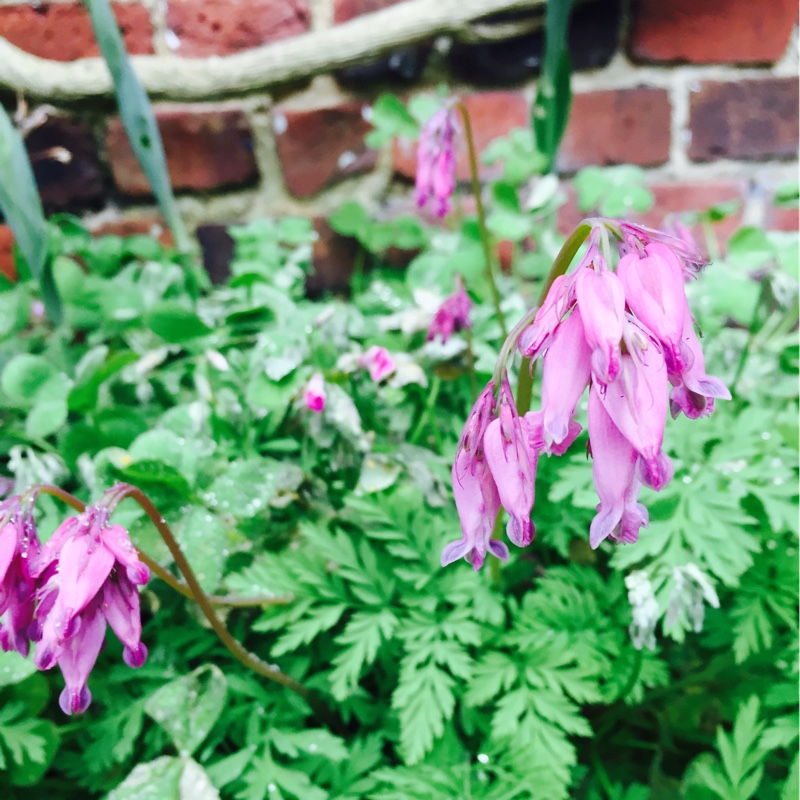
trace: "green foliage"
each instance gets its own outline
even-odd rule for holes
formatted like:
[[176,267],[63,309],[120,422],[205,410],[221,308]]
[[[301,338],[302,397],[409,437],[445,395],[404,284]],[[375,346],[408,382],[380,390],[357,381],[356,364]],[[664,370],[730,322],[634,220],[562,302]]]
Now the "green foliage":
[[644,186],[645,174],[641,168],[631,165],[621,165],[613,168],[586,167],[577,174],[574,183],[578,206],[582,212],[590,212],[594,210],[605,216],[624,218],[634,212],[642,213],[650,210],[655,202],[651,191]]
[[[330,698],[340,722],[330,730],[300,701],[249,674],[226,654],[185,602],[156,581],[143,595],[149,663],[134,673],[119,663],[119,646],[111,644],[92,675],[93,706],[86,718],[65,720],[53,706],[61,680],[10,654],[0,661],[2,784],[25,787],[49,776],[72,782],[65,796],[333,800],[435,798],[641,800],[661,794],[695,800],[790,797],[797,780],[797,722],[796,393],[786,320],[795,312],[796,290],[775,236],[746,229],[733,239],[727,269],[736,279],[720,297],[713,267],[691,287],[711,372],[739,380],[734,403],[720,403],[710,419],[670,422],[665,445],[676,464],[676,480],[659,495],[646,498],[652,522],[635,546],[589,552],[584,539],[596,503],[583,451],[540,463],[535,514],[539,535],[533,548],[514,557],[496,590],[487,571],[476,575],[466,566],[439,567],[440,547],[459,533],[447,488],[449,459],[471,400],[464,349],[426,345],[417,319],[431,314],[456,272],[467,273],[475,299],[485,301],[479,248],[471,228],[414,239],[424,248],[405,275],[380,268],[382,253],[399,229],[371,251],[355,205],[336,222],[359,238],[374,264],[347,306],[332,297],[310,302],[301,293],[313,232],[305,222],[259,222],[235,230],[237,253],[230,283],[192,301],[172,253],[133,241],[93,242],[70,219],[57,219],[51,235],[62,246],[56,274],[64,293],[65,325],[54,332],[46,322],[20,314],[0,342],[5,437],[0,441],[9,471],[26,481],[50,474],[87,499],[117,478],[145,487],[168,518],[206,590],[272,604],[227,610],[227,625],[258,655]],[[411,380],[374,384],[356,364],[359,352],[376,341],[388,347]],[[544,249],[550,241],[505,181],[491,195],[500,228],[516,214]],[[475,306],[473,337],[479,372],[491,368],[500,333],[485,304]],[[123,505],[116,513],[140,546],[168,566],[171,557],[136,508]],[[652,617],[632,628],[633,576],[645,577],[657,605]],[[321,416],[307,412],[300,397],[313,370],[325,373],[328,402]],[[0,296],[10,305],[29,302],[31,286],[24,282]],[[43,503],[42,527],[54,528],[64,511]],[[524,308],[509,280],[503,287],[509,314]],[[723,323],[739,313],[756,322],[750,332]],[[39,412],[43,404],[59,402],[59,414]],[[90,267],[87,274],[73,270],[77,258]],[[557,202],[552,185],[540,195]]]

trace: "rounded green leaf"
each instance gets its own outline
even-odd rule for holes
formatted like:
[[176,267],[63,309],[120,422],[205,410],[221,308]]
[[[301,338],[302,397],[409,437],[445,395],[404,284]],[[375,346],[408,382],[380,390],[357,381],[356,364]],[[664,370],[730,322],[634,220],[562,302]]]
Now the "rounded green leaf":
[[27,406],[33,405],[37,394],[49,380],[58,374],[56,368],[40,355],[20,354],[11,359],[6,365],[0,378],[0,385],[7,396],[16,403]]
[[227,691],[227,682],[221,670],[212,664],[207,664],[188,674],[166,684],[153,693],[145,702],[145,712],[157,722],[171,738],[179,753],[189,755],[196,750],[211,730],[225,706]]
[[154,306],[146,317],[146,325],[155,333],[167,342],[176,343],[182,343],[208,334],[212,331],[199,317],[196,313],[174,301],[162,301]]

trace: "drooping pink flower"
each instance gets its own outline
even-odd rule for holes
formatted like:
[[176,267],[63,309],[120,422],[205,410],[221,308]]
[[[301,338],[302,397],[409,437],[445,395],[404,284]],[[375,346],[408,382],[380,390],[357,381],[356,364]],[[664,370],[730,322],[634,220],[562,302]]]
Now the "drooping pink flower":
[[455,176],[456,158],[454,149],[456,129],[455,110],[450,106],[446,106],[435,113],[423,126],[418,145],[415,196],[417,205],[421,208],[429,205],[432,213],[439,218],[445,217],[451,208],[451,200],[456,184]]
[[641,457],[642,479],[645,484],[656,490],[664,488],[672,478],[673,470],[668,457],[661,451],[667,412],[667,375],[664,358],[656,345],[630,317],[625,328],[625,340],[627,352],[621,356],[619,373],[614,381],[608,383],[605,387],[599,386],[598,393],[608,414],[616,426]]
[[628,222],[620,222],[619,227],[624,239],[619,244],[620,256],[630,253],[642,253],[648,244],[657,243],[667,246],[676,256],[680,262],[686,277],[696,276],[708,264],[708,260],[700,251],[690,232],[680,223],[674,224],[675,234]]
[[646,508],[637,502],[641,485],[636,475],[636,465],[639,455],[630,442],[620,431],[609,416],[596,386],[592,386],[589,394],[588,421],[594,483],[600,500],[596,514],[590,526],[590,546],[595,549],[607,537],[619,542],[633,542],[637,540],[640,527],[647,527],[649,518]]
[[544,301],[536,313],[533,323],[522,332],[519,338],[518,347],[521,354],[526,358],[535,359],[549,344],[556,330],[567,313],[573,306],[576,298],[575,285],[576,273],[560,276],[555,279]]
[[551,452],[553,445],[558,446],[569,436],[572,419],[577,405],[589,382],[591,371],[592,350],[587,341],[579,307],[575,306],[570,315],[558,328],[543,358],[542,375],[542,397],[543,427],[546,451]]
[[704,357],[700,343],[694,331],[691,315],[687,312],[682,338],[683,346],[691,355],[689,367],[676,373],[670,373],[669,378],[674,387],[670,393],[670,410],[674,419],[682,411],[690,420],[708,416],[714,411],[714,399],[731,399],[730,391],[719,378],[706,375]]
[[445,566],[463,557],[478,571],[483,566],[487,552],[503,560],[507,560],[509,556],[507,545],[492,538],[495,520],[500,508],[500,500],[497,487],[486,460],[473,450],[460,449],[453,464],[452,473],[453,492],[462,532],[462,538],[447,545],[441,554],[441,565]]
[[653,242],[644,248],[644,257],[631,253],[622,257],[617,267],[617,274],[624,287],[627,304],[636,317],[659,341],[663,349],[668,371],[672,373],[679,372],[691,365],[691,352],[684,348],[682,338],[685,319],[689,312],[685,292],[682,268],[676,255],[665,245]]
[[325,409],[326,395],[324,384],[324,379],[321,373],[314,373],[311,377],[306,385],[304,396],[305,405],[311,412],[320,413]]
[[71,518],[62,523],[31,564],[31,574],[40,581],[35,637],[37,641],[35,663],[41,670],[60,665],[66,684],[60,698],[60,705],[66,714],[85,712],[92,698],[86,685],[103,641],[107,623],[111,626],[124,646],[123,658],[130,667],[142,666],[148,651],[141,641],[141,626],[138,587],[149,580],[149,568],[141,562],[125,528],[108,522],[108,509],[102,506],[92,506],[78,517]]
[[559,443],[548,441],[544,428],[544,413],[541,409],[537,411],[526,412],[521,419],[523,429],[527,438],[530,448],[539,453],[545,452],[551,455],[561,456],[568,450],[582,430],[582,426],[573,419],[569,420],[566,436]]
[[14,496],[0,504],[0,519],[4,520],[0,529],[0,616],[6,615],[0,627],[0,645],[4,651],[15,650],[26,658],[29,651],[29,630],[34,616],[36,583],[30,572],[30,560],[38,554],[39,544],[35,524],[29,508],[23,508],[19,498]]
[[483,442],[485,433],[495,414],[496,407],[494,382],[490,381],[481,392],[471,410],[463,429],[457,448],[457,456],[463,449],[479,458],[483,458]]
[[500,392],[500,405],[499,416],[488,424],[483,443],[485,457],[498,491],[501,504],[508,514],[507,536],[515,544],[523,548],[532,542],[535,531],[530,517],[535,497],[535,478],[538,454],[530,445],[521,423],[507,378],[503,379]]
[[358,362],[360,366],[368,370],[371,378],[374,382],[379,382],[390,376],[395,370],[396,366],[394,360],[389,353],[384,347],[372,346],[360,357]]
[[427,340],[432,341],[436,336],[440,336],[443,344],[447,342],[450,337],[454,332],[471,327],[470,313],[472,302],[460,280],[458,287],[455,293],[446,298],[435,314],[428,331]]
[[625,291],[618,277],[611,271],[602,267],[598,258],[599,270],[584,269],[577,272],[576,287],[577,302],[581,312],[585,337],[592,351],[591,361],[592,373],[596,380],[604,384],[614,381],[620,369],[620,347],[624,325]]

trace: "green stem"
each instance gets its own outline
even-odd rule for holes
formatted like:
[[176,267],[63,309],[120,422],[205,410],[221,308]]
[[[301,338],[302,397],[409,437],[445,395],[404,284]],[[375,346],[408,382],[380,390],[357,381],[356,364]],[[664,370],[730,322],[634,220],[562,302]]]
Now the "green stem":
[[441,385],[441,378],[434,374],[430,391],[422,414],[409,439],[411,444],[416,444],[424,429],[431,415],[436,402]]
[[268,664],[244,648],[230,633],[215,611],[211,602],[203,590],[169,526],[151,501],[140,489],[123,483],[110,501],[115,505],[128,496],[139,504],[154,524],[169,550],[190,591],[212,629],[231,654],[246,667],[260,675],[294,692],[307,701],[313,707],[320,705],[315,702],[310,690],[277,668]]
[[596,735],[592,740],[591,747],[591,760],[594,773],[603,791],[608,798],[612,798],[616,796],[614,789],[607,772],[603,764],[598,751],[598,743],[599,739]]
[[[213,605],[244,608],[249,607],[266,607],[274,605],[286,605],[291,603],[291,598],[287,597],[255,596],[251,597],[232,595],[206,595]],[[196,599],[187,585],[182,583],[150,556],[137,547],[137,551],[141,560],[150,568],[153,573],[174,590],[190,600]]]
[[[575,255],[591,232],[594,226],[592,221],[583,220],[566,241],[557,256],[542,288],[537,306],[541,307],[555,280],[566,273]],[[523,358],[520,368],[516,399],[517,410],[521,415],[529,411],[532,397],[533,381],[533,371],[529,358]]]
[[730,390],[732,396],[735,396],[738,384],[742,376],[751,352],[756,333],[755,329],[757,324],[762,303],[766,298],[766,280],[761,285],[759,294],[756,301],[748,330],[748,334],[746,342],[741,354],[734,377],[731,383]]
[[[501,572],[502,562],[497,558],[492,558],[489,560],[490,566],[490,574],[493,587],[499,591],[501,584]],[[501,506],[496,517],[492,533],[491,538],[497,540],[502,539],[503,510]]]
[[474,339],[471,328],[465,328],[463,332],[466,340],[467,348],[468,371],[469,375],[471,391],[472,391],[473,401],[479,396],[479,386],[475,367],[476,359],[474,348]]
[[479,229],[486,266],[486,276],[489,284],[496,315],[504,339],[508,335],[505,319],[501,307],[501,300],[495,277],[495,271],[491,243],[485,219],[485,210],[483,205],[473,133],[469,114],[464,104],[460,102],[455,105],[463,120],[470,168],[472,192],[475,198]]

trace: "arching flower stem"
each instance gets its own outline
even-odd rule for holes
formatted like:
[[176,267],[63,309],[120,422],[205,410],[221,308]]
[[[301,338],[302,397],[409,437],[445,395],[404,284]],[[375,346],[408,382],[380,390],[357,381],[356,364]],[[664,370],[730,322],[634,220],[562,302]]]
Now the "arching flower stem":
[[486,223],[486,217],[482,199],[474,137],[468,110],[462,102],[458,102],[456,106],[463,120],[470,170],[472,191],[476,202],[476,210],[486,266],[486,275],[496,315],[503,337],[507,338],[508,330],[504,315],[501,308],[501,300],[495,277],[495,261],[492,254],[492,248]]

